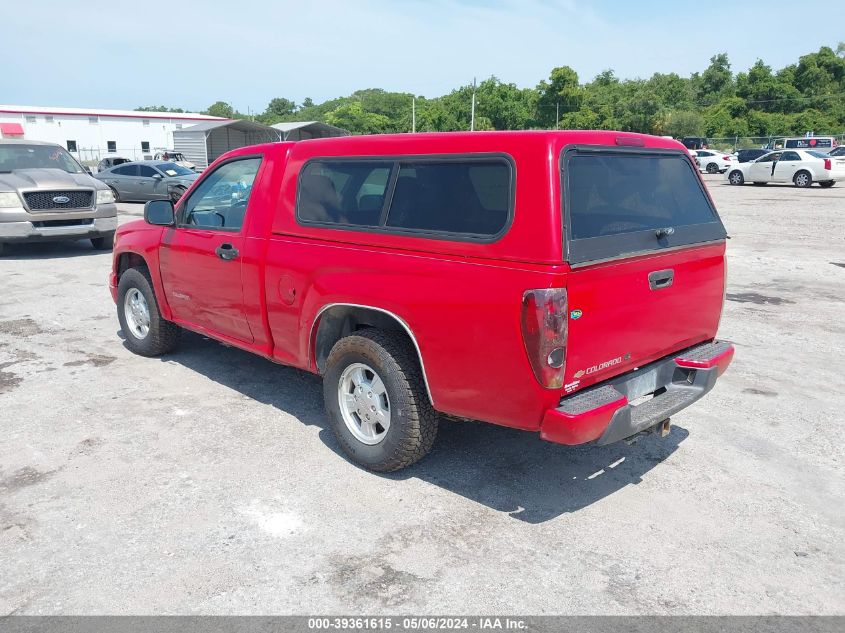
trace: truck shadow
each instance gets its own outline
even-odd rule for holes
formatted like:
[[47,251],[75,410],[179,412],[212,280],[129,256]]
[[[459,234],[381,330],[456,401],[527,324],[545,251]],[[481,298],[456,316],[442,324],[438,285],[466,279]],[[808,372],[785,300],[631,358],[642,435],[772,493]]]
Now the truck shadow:
[[107,254],[111,257],[111,252],[93,249],[90,240],[80,240],[77,241],[41,242],[23,243],[8,243],[4,244],[3,260],[33,260],[92,256]]
[[[432,453],[418,464],[397,473],[371,475],[397,480],[418,478],[519,520],[531,523],[541,523],[589,506],[630,485],[637,485],[646,473],[666,460],[689,434],[685,428],[674,426],[667,437],[643,436],[633,445],[621,443],[603,447],[587,446],[569,447],[541,441],[538,434],[481,423],[441,419],[438,439]],[[328,425],[323,409],[321,379],[307,372],[277,365],[247,352],[227,347],[195,334],[186,333],[179,350],[165,357],[169,361],[176,362],[248,397],[295,416],[303,423],[321,427],[319,436],[326,446],[345,459]]]
[[541,523],[555,518],[562,514],[579,511],[628,486],[638,484],[646,473],[669,457],[689,434],[685,428],[674,427],[665,439],[654,435],[641,436],[633,445],[619,443],[608,446],[563,446],[540,440],[539,434],[480,423],[442,420],[436,445],[430,456],[411,469],[387,476],[396,478],[415,477],[424,480],[527,523]]

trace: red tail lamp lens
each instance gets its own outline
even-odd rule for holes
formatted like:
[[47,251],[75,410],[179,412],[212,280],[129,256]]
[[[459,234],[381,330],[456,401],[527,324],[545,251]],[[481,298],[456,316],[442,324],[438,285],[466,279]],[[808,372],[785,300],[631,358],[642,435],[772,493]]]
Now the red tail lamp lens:
[[549,389],[562,388],[565,368],[565,356],[568,322],[566,289],[539,289],[526,291],[523,296],[521,321],[523,337],[526,350],[532,369],[539,383]]

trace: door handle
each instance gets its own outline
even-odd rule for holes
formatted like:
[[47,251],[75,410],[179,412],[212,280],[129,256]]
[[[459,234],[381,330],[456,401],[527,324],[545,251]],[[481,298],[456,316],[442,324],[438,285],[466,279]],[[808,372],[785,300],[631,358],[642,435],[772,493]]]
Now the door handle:
[[674,277],[674,273],[673,269],[668,269],[666,270],[654,271],[648,274],[649,285],[651,290],[657,290],[670,287],[673,283]]
[[232,260],[238,257],[239,251],[231,244],[227,243],[223,243],[215,249],[215,253],[223,260],[227,261]]

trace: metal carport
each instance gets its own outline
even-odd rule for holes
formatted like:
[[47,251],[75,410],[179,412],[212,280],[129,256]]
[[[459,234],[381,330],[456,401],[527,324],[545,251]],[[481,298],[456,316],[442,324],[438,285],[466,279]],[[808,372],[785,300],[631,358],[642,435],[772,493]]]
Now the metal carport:
[[296,141],[317,138],[347,136],[351,134],[348,130],[317,121],[308,121],[304,122],[284,122],[270,126],[280,132],[284,141]]
[[228,151],[245,146],[282,140],[282,133],[274,128],[248,120],[224,120],[204,122],[173,132],[174,151],[183,153],[186,159],[197,166],[197,171],[202,171],[217,158]]

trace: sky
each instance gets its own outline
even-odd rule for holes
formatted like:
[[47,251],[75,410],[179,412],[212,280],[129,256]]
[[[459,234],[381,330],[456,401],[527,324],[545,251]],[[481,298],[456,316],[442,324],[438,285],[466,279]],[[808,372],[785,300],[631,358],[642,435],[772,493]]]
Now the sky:
[[747,70],[759,57],[776,69],[797,61],[799,56],[845,39],[845,2],[838,0],[801,0],[799,18],[794,0],[731,0],[727,2],[648,0],[281,0],[177,0],[173,2],[32,0],[21,2],[4,1],[3,34],[0,38],[0,104],[129,109],[146,105],[164,105],[198,111],[221,99],[242,112],[262,112],[273,97],[286,97],[298,103],[310,96],[316,103],[369,87],[433,97],[490,75],[522,87],[535,87],[555,66],[570,65],[584,83],[608,68],[621,78],[650,77],[654,72],[687,74],[707,68],[711,55],[727,51],[734,71]]

